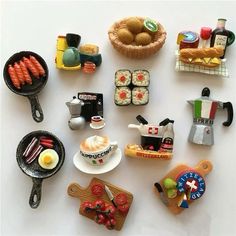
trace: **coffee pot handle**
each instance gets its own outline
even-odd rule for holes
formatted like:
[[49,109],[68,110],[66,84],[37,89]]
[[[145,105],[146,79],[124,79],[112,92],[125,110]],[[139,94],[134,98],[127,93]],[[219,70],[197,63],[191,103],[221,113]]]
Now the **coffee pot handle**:
[[223,109],[225,109],[226,107],[227,113],[227,119],[224,123],[223,121],[223,125],[228,127],[229,126],[230,126],[233,120],[233,107],[231,102],[227,102],[223,103]]

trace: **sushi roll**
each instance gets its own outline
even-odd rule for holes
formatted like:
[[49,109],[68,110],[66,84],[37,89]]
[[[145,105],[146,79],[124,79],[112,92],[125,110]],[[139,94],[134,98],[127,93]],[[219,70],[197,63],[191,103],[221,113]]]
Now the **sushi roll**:
[[129,105],[131,102],[131,90],[127,87],[116,87],[115,92],[114,100],[116,105],[122,106]]
[[134,86],[149,86],[150,80],[150,76],[148,71],[146,70],[134,70],[133,74],[132,75],[132,82]]
[[146,105],[149,101],[149,92],[147,88],[143,87],[135,87],[134,89],[133,87],[132,94],[132,103],[135,105]]
[[131,73],[130,71],[125,69],[121,69],[121,70],[116,71],[115,76],[115,86],[119,87],[122,86],[129,86],[131,82]]

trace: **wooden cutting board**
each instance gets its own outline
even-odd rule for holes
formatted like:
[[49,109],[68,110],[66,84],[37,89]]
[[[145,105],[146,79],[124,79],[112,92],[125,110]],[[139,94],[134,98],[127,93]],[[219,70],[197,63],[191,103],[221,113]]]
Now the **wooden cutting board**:
[[[202,160],[204,161],[201,161],[194,167],[193,168],[186,165],[185,164],[181,164],[176,167],[172,170],[165,176],[159,182],[162,187],[167,200],[168,200],[168,208],[172,213],[177,214],[181,213],[181,212],[185,209],[177,206],[179,205],[177,205],[181,198],[179,195],[173,199],[171,199],[167,198],[167,193],[165,188],[163,184],[164,179],[168,178],[172,178],[174,181],[179,175],[179,174],[185,171],[193,171],[198,173],[203,177],[205,177],[211,171],[213,167],[211,162],[207,160]],[[160,195],[156,188],[154,186],[155,190],[153,190],[157,193],[160,198]],[[194,201],[188,201],[189,204],[193,202]]]
[[[104,181],[97,178],[93,178],[88,186],[89,187],[84,188],[79,185],[80,184],[74,183],[70,184],[67,191],[69,196],[75,197],[80,199],[81,203],[81,204],[85,201],[90,201],[92,202],[97,199],[101,199],[105,201],[107,203],[112,205],[112,204],[107,195],[106,192],[100,197],[99,198],[93,195],[92,194],[90,189],[93,184],[98,183],[108,186],[114,197],[118,194],[121,193],[125,193],[127,196],[129,206],[131,206],[133,199],[133,195],[129,192],[125,190],[115,186],[109,183]],[[121,230],[122,227],[128,214],[124,215],[120,214],[118,210],[115,214],[115,218],[117,222],[114,229],[117,230]],[[82,215],[94,220],[94,213],[85,213],[81,210],[81,206],[79,212]]]

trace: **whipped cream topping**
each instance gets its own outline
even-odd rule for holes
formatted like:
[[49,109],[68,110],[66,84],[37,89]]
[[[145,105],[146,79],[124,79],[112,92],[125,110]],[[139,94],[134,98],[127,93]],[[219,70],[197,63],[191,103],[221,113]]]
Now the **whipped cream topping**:
[[80,147],[82,151],[95,152],[103,149],[109,145],[109,141],[108,137],[96,136],[97,135],[89,137],[81,143]]

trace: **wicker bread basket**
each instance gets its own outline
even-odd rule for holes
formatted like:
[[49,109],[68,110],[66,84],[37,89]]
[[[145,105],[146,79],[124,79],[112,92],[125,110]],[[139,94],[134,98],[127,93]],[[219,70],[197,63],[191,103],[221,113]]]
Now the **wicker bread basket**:
[[[156,23],[158,24],[158,31],[153,35],[153,39],[151,43],[145,46],[137,46],[133,44],[127,45],[121,42],[118,37],[117,35],[117,31],[122,28],[127,28],[126,25],[126,21],[130,18],[128,17],[114,23],[111,27],[108,32],[109,38],[113,46],[117,51],[126,56],[130,58],[142,59],[152,55],[159,51],[161,49],[165,42],[166,36],[166,32],[163,27],[160,23]],[[144,22],[145,18],[141,17],[136,17],[143,22]]]

